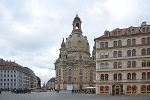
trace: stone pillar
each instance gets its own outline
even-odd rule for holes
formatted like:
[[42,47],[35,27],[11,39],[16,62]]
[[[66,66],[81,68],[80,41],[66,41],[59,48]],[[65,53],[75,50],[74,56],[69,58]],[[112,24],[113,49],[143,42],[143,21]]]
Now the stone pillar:
[[96,94],[100,94],[99,87],[96,83]]
[[110,84],[110,92],[108,93],[112,94],[112,84]]
[[137,94],[141,94],[141,84],[139,82],[137,85]]
[[126,93],[126,84],[124,82],[123,87],[123,95],[127,94]]

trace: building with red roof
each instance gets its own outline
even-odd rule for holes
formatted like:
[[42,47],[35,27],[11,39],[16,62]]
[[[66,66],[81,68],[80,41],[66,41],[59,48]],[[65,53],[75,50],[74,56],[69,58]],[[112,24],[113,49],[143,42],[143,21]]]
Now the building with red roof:
[[122,28],[124,29],[117,28],[112,31],[105,30],[104,35],[103,35],[99,37],[94,39],[94,40],[96,44],[96,94],[112,94],[116,95],[127,94],[150,94],[150,25],[147,25],[145,21],[140,25],[142,26],[134,27],[133,26],[126,28]]

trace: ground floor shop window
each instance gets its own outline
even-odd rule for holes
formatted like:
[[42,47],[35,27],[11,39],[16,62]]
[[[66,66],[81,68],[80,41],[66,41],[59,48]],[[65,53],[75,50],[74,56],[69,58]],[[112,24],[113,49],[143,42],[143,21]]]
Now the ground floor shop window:
[[127,86],[127,93],[131,93],[131,86]]
[[134,84],[132,87],[132,93],[136,93],[137,88]]
[[105,93],[109,93],[109,87],[107,86],[105,86]]
[[141,87],[141,93],[145,94],[146,92],[146,87],[147,86],[143,85]]
[[104,86],[100,86],[100,93],[104,93]]
[[148,85],[147,88],[147,93],[150,94],[150,85]]

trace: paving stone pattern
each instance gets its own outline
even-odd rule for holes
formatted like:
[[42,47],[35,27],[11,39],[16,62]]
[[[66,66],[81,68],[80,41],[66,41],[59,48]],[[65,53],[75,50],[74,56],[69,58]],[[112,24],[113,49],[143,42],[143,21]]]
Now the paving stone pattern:
[[49,91],[47,92],[32,92],[29,94],[13,94],[10,92],[2,92],[2,94],[0,94],[0,100],[150,100],[150,95],[144,95],[146,96],[138,95],[130,96],[128,95],[120,96],[100,95],[91,94],[77,93],[73,93],[72,95],[71,91],[60,91],[59,93],[53,92],[49,92]]

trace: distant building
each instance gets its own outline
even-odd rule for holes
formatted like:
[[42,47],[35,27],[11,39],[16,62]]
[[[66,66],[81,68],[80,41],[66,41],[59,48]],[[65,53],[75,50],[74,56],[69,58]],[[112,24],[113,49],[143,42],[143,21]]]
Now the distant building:
[[37,89],[41,89],[41,80],[37,75]]
[[[90,49],[90,47],[88,42],[87,37],[82,35],[81,24],[82,23],[77,14],[73,21],[73,28],[72,32],[66,40],[66,42],[65,43],[64,38],[61,45],[59,57],[54,64],[55,64],[56,75],[55,88],[56,89],[66,90],[79,89],[85,89],[85,88],[90,86],[93,87],[94,85],[94,81],[96,76],[95,71],[95,56],[96,54],[94,49],[92,53],[93,54],[91,58]],[[95,47],[94,48],[95,50]]]
[[96,94],[110,94],[112,93],[116,95],[127,94],[150,94],[150,25],[147,25],[144,21],[141,26],[137,27],[131,27],[122,29],[116,28],[115,30],[108,32],[110,31],[105,31],[103,35],[97,38],[95,38],[96,46]]
[[0,60],[0,77],[1,75],[0,80],[0,89],[5,90],[9,90],[23,88],[36,88],[36,84],[37,80],[36,76],[32,70],[26,67],[22,67],[22,66],[14,62],[1,59]]
[[55,78],[53,77],[47,82],[46,87],[48,89],[55,89]]

